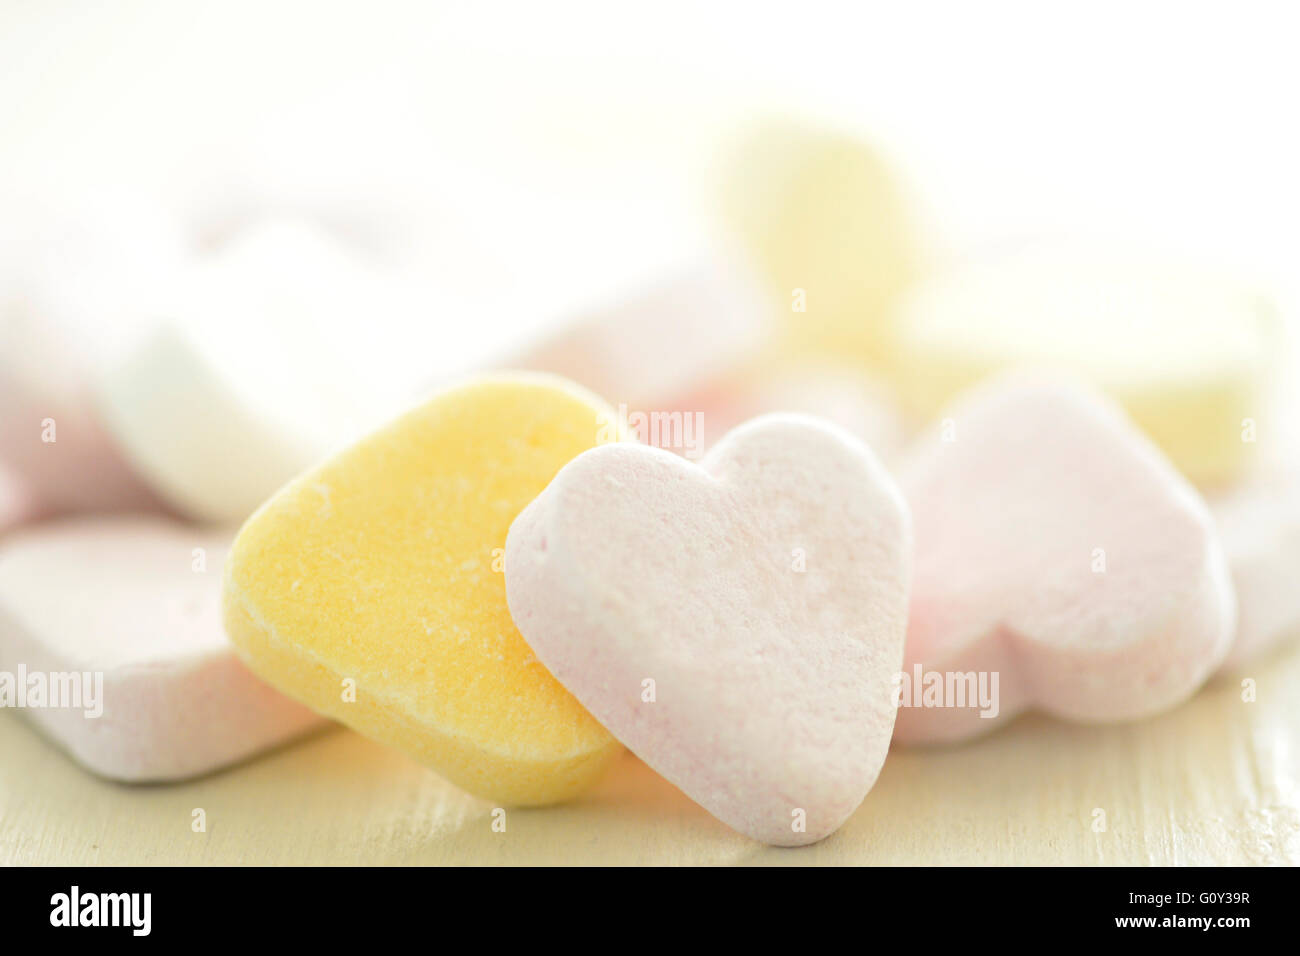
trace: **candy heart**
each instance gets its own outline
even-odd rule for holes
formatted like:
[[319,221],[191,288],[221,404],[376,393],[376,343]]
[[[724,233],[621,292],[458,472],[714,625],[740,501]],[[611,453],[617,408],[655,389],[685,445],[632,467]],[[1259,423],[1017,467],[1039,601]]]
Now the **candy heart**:
[[758,353],[771,333],[774,320],[758,276],[740,251],[721,242],[693,216],[665,210],[662,202],[591,200],[581,204],[566,196],[546,202],[516,200],[496,214],[496,233],[509,238],[509,262],[518,263],[510,296],[518,303],[510,312],[520,315],[534,313],[546,320],[530,333],[521,334],[519,348],[501,357],[507,367],[536,369],[568,377],[616,403],[654,410]]
[[697,465],[663,450],[628,444],[602,446],[575,458],[514,522],[506,545],[506,585],[510,609],[521,632],[544,664],[620,740],[719,819],[764,842],[783,845],[809,844],[832,833],[856,808],[872,785],[884,760],[895,714],[891,683],[902,657],[910,545],[909,517],[897,488],[870,451],[842,430],[809,417],[773,415],[737,427]]
[[382,417],[385,404],[360,370],[371,349],[359,342],[348,362],[336,339],[357,331],[358,317],[371,308],[385,314],[398,309],[377,295],[379,284],[349,252],[326,235],[290,222],[270,222],[240,237],[193,271],[162,320],[101,375],[96,390],[99,415],[133,466],[172,507],[194,519],[216,523],[239,523],[282,484]]
[[162,510],[162,503],[126,460],[95,411],[91,385],[101,367],[131,345],[141,320],[166,300],[171,283],[188,258],[177,222],[146,198],[127,193],[89,193],[54,206],[14,204],[0,208],[0,362],[0,466],[10,471],[38,513]]
[[903,742],[951,741],[989,730],[1026,708],[1037,706],[1063,718],[1088,722],[1132,719],[1159,712],[1187,698],[1217,666],[1231,640],[1235,607],[1227,567],[1206,506],[1191,487],[1111,402],[1080,387],[1016,378],[987,384],[948,409],[936,430],[918,442],[899,469],[899,479],[915,517],[916,563],[896,738]]
[[85,390],[70,390],[62,394],[46,389],[32,389],[0,370],[0,467],[11,470],[13,481],[30,500],[31,516],[84,512],[162,512],[167,508],[127,461],[94,411],[94,398]]
[[[162,518],[67,519],[8,537],[0,548],[0,705],[19,706],[28,717],[80,763],[100,775],[126,781],[176,780],[207,772],[279,744],[323,724],[319,717],[268,687],[239,662],[221,627],[219,570],[231,537],[225,533],[199,532]],[[10,679],[13,699],[6,702],[6,682]]]
[[752,127],[736,145],[729,163],[721,170],[718,205],[723,226],[749,250],[762,273],[777,314],[786,317],[779,350],[877,364],[889,359],[893,348],[892,308],[920,269],[921,252],[914,223],[895,173],[870,145],[852,134],[794,121],[772,121]]
[[1254,479],[1210,501],[1234,581],[1238,608],[1236,637],[1223,666],[1225,670],[1237,669],[1281,643],[1300,634],[1300,556],[1300,480],[1293,470]]
[[511,364],[567,376],[623,405],[655,408],[723,371],[752,353],[769,332],[769,311],[746,268],[723,253],[696,252],[695,258],[682,257],[588,302],[569,306],[556,314],[555,331],[529,346]]
[[549,674],[525,644],[509,617],[500,560],[510,522],[570,458],[595,444],[609,410],[591,396],[558,378],[519,375],[486,377],[447,390],[288,484],[244,525],[226,565],[225,602],[226,629],[254,671],[291,696],[382,742],[399,747],[473,793],[509,804],[542,804],[567,798],[592,783],[619,749],[616,743]]
[[956,393],[1005,368],[1041,366],[1064,367],[1117,399],[1146,433],[1190,479],[1204,485],[1228,481],[1247,467],[1257,445],[1242,438],[1260,416],[1276,333],[1270,304],[1241,283],[1199,267],[1079,244],[1054,245],[1039,243],[939,274],[911,291],[897,311],[900,364],[908,373],[899,380],[906,399],[916,413],[929,416]]

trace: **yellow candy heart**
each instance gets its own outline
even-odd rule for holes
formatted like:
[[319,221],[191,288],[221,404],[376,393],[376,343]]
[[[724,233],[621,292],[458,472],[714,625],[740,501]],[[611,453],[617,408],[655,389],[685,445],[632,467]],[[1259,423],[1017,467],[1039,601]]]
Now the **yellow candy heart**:
[[915,224],[893,169],[871,146],[852,135],[799,122],[774,120],[755,128],[736,145],[731,162],[721,170],[718,210],[725,227],[753,257],[766,281],[777,315],[786,317],[772,351],[777,355],[830,356],[888,370],[892,352],[891,309],[920,269],[920,245]]
[[287,485],[243,525],[226,565],[224,603],[226,629],[248,666],[278,689],[378,741],[396,746],[476,795],[508,804],[541,805],[569,798],[593,783],[620,747],[537,660],[512,622],[507,606],[501,551],[511,522],[567,462],[605,437],[612,414],[599,400],[563,379],[533,375],[500,375],[477,380],[446,391]]
[[897,311],[901,392],[918,419],[934,414],[949,397],[1008,367],[1058,368],[1108,391],[1187,476],[1201,486],[1225,485],[1253,466],[1256,422],[1268,414],[1269,375],[1280,332],[1271,302],[1238,279],[1197,265],[1084,243],[1037,242],[934,274],[910,293]]

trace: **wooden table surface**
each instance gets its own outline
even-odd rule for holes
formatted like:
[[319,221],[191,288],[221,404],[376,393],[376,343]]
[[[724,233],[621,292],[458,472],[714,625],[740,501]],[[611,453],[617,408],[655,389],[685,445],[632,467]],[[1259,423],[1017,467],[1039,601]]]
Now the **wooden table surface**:
[[[836,834],[812,848],[766,848],[728,830],[629,754],[597,789],[579,801],[559,808],[508,811],[505,832],[493,832],[492,805],[465,795],[413,761],[344,729],[333,729],[232,769],[181,785],[125,786],[102,781],[81,770],[12,711],[0,713],[0,864],[1294,864],[1300,863],[1300,648],[1293,647],[1235,676],[1218,678],[1181,709],[1128,727],[1077,727],[1031,715],[976,743],[954,748],[892,751],[875,787],[854,817]],[[198,834],[190,827],[196,807],[205,810],[207,830]],[[1256,701],[1243,701],[1242,679],[1254,679]]]

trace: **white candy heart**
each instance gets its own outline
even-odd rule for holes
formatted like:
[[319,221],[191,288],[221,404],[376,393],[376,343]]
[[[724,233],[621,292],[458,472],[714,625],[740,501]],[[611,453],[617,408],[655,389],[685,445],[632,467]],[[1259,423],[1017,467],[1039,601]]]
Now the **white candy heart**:
[[[324,724],[324,720],[265,685],[240,663],[220,624],[221,569],[231,536],[225,532],[201,531],[162,519],[123,517],[68,520],[47,524],[7,538],[0,547],[0,707],[15,706],[81,764],[104,777],[133,782],[178,780],[205,773],[278,745]],[[38,703],[27,685],[43,689]]]
[[1261,657],[1300,634],[1300,590],[1295,586],[1300,579],[1300,478],[1293,467],[1287,470],[1255,477],[1212,499],[1210,504],[1232,574],[1237,598],[1238,614],[1235,640],[1222,668],[1232,671]]
[[899,479],[915,517],[916,559],[897,738],[907,742],[952,741],[987,731],[1033,705],[1067,719],[1091,722],[1134,719],[1172,707],[1192,694],[1217,666],[1231,641],[1235,608],[1226,562],[1207,509],[1198,494],[1113,403],[1084,389],[1016,377],[983,386],[943,413],[935,431],[920,441],[900,467]]
[[779,845],[809,844],[830,834],[855,810],[874,782],[886,754],[895,714],[892,680],[900,665],[906,617],[911,531],[907,509],[895,485],[871,452],[844,431],[810,417],[773,414],[733,430],[697,465],[659,449],[630,444],[602,445],[575,458],[511,525],[505,565],[509,606],[517,626],[543,663],[623,743],[718,818],[756,839]]

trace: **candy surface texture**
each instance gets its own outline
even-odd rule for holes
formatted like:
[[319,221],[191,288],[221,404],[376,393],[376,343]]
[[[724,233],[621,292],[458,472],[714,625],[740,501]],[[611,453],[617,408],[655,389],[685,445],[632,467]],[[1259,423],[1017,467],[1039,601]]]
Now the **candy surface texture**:
[[[163,519],[122,518],[67,519],[17,534],[0,543],[0,672],[26,675],[27,699],[9,701],[80,763],[100,775],[124,781],[170,781],[198,775],[242,759],[322,725],[320,718],[267,686],[239,662],[222,629],[220,609],[221,567],[230,536],[196,531]],[[78,698],[55,691],[68,679]],[[46,686],[42,703],[33,696],[38,683]]]
[[524,642],[508,614],[501,560],[509,524],[567,461],[596,443],[603,407],[597,399],[556,377],[515,375],[486,377],[451,387],[295,480],[255,514],[240,532],[226,567],[225,618],[228,632],[254,670],[283,691],[381,742],[397,747],[472,793],[507,804],[545,804],[571,797],[593,782],[619,748],[614,740],[547,671]]
[[[938,426],[909,451],[897,474],[915,517],[916,555],[903,691],[895,737],[904,742],[948,742],[987,731],[1031,706],[1080,722],[1121,721],[1153,715],[1188,698],[1221,662],[1233,634],[1235,605],[1227,567],[1208,509],[1195,491],[1110,401],[1086,388],[1018,377],[987,383],[943,412]],[[943,679],[944,695],[935,686],[927,703],[925,682]]]
[[825,838],[855,811],[874,782],[885,756],[894,720],[891,680],[901,664],[911,536],[906,508],[894,483],[871,453],[846,432],[810,417],[776,415],[758,418],[732,431],[697,465],[663,450],[628,444],[603,446],[577,457],[515,521],[507,544],[506,581],[511,610],[521,631],[544,663],[622,742],[716,817],[739,831],[773,845],[801,845]]

